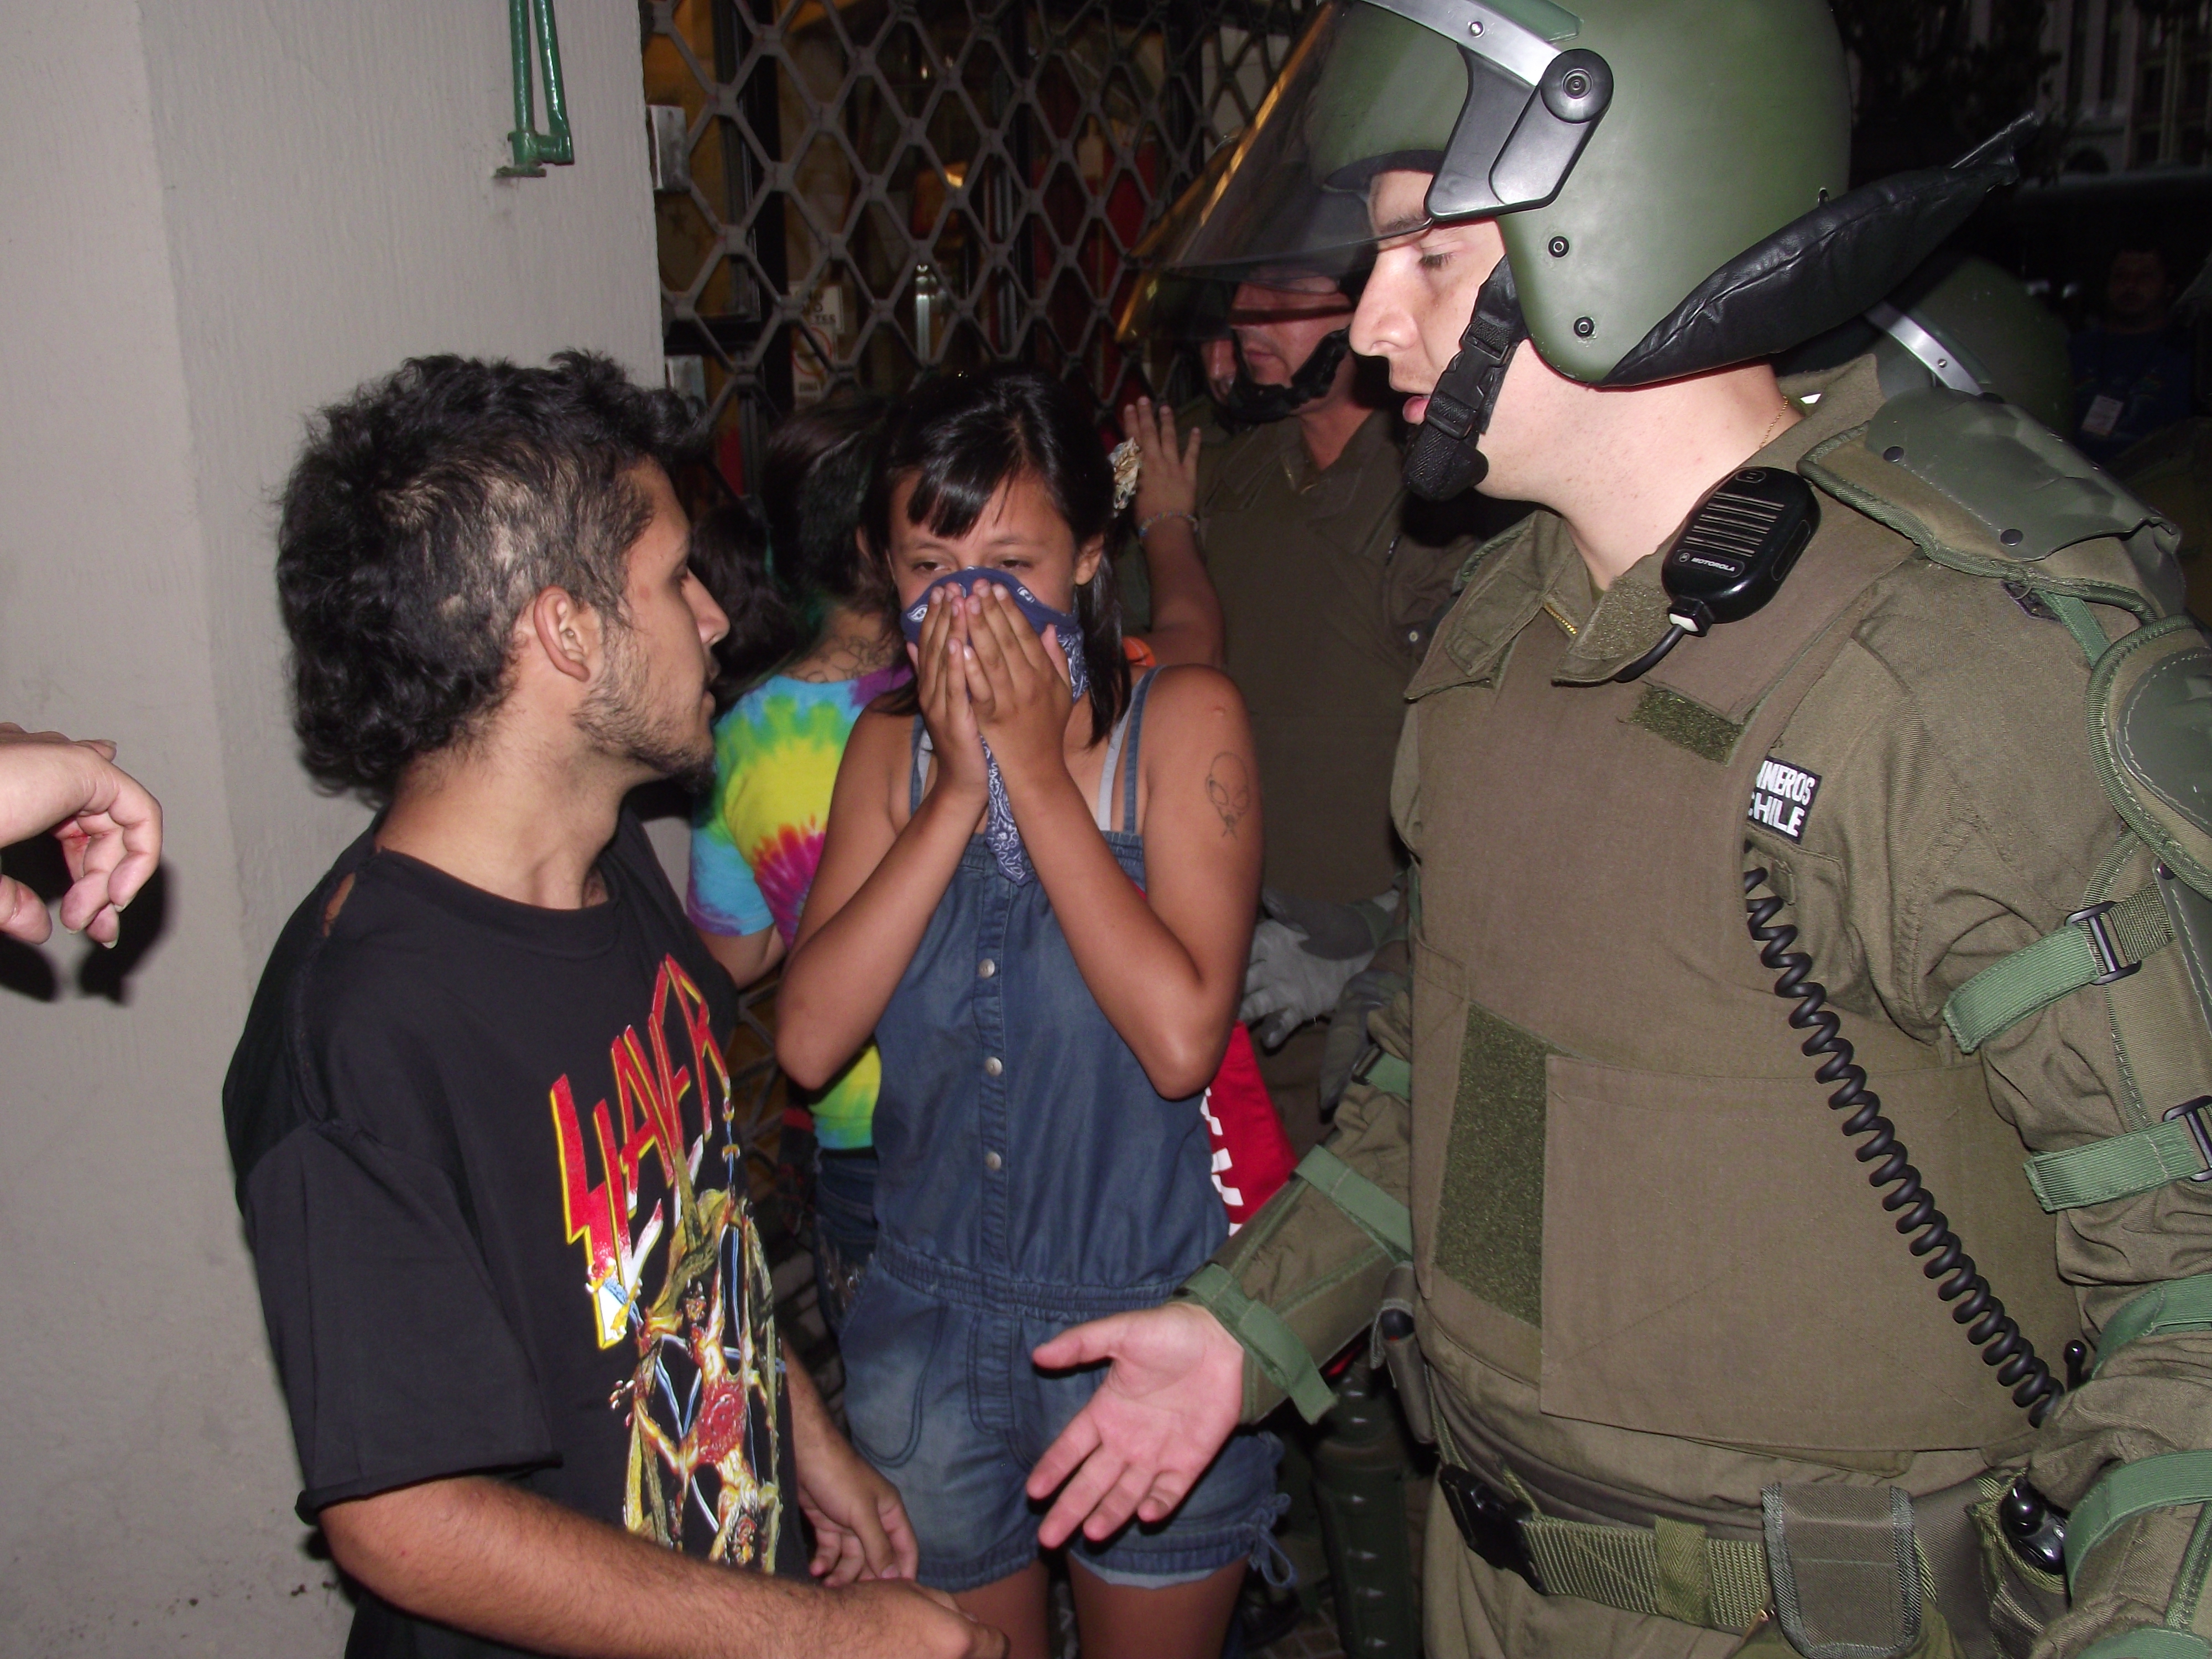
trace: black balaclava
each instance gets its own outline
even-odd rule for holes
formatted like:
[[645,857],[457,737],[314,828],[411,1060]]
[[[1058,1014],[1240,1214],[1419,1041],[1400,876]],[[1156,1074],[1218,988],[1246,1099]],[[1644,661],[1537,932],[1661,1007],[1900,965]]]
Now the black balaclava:
[[1280,421],[1326,395],[1349,348],[1347,326],[1324,336],[1285,386],[1262,386],[1250,377],[1240,343],[1233,331],[1231,336],[1237,374],[1222,405],[1231,422],[1246,427]]

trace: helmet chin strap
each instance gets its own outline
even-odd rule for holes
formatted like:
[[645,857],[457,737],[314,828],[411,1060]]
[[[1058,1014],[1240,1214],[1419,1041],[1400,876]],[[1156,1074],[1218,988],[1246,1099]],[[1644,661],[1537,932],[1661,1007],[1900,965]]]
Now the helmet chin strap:
[[1231,335],[1238,372],[1223,404],[1231,419],[1249,426],[1284,420],[1327,394],[1348,349],[1348,326],[1323,337],[1286,385],[1260,385],[1250,377],[1239,340]]
[[1482,481],[1489,465],[1476,446],[1488,426],[1511,353],[1528,336],[1509,261],[1502,257],[1481,289],[1456,352],[1440,377],[1409,447],[1402,473],[1411,493],[1433,501],[1444,501]]

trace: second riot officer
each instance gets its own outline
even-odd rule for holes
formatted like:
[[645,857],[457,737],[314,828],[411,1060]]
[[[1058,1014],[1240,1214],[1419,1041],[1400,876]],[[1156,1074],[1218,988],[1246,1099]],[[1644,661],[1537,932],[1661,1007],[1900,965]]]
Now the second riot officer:
[[[1249,709],[1267,829],[1263,879],[1273,912],[1257,933],[1243,1017],[1258,1021],[1262,1073],[1298,1152],[1322,1134],[1322,1030],[1298,1026],[1325,1014],[1372,951],[1374,907],[1353,908],[1390,890],[1404,859],[1389,816],[1389,784],[1405,690],[1451,596],[1451,583],[1499,509],[1470,497],[1442,505],[1408,496],[1395,417],[1347,346],[1358,277],[1290,263],[1183,286],[1184,310],[1206,309],[1231,372],[1217,400],[1222,431],[1210,429],[1200,458],[1196,514],[1206,569],[1222,605],[1226,645],[1224,665]],[[1211,182],[1203,179],[1165,227],[1171,233]],[[1177,244],[1170,234],[1139,251],[1172,258]]]
[[[1315,1367],[1368,1326],[1442,1459],[1424,1579],[1428,1645],[1441,1655],[2052,1655],[2206,1659],[2212,1613],[2212,651],[2181,608],[2171,529],[2013,405],[1931,384],[1886,398],[1872,360],[1784,386],[1767,360],[1875,303],[2011,173],[2002,149],[1848,191],[1846,73],[1832,21],[1818,0],[1363,0],[1324,8],[1233,167],[1193,261],[1371,239],[1378,252],[1351,333],[1409,396],[1413,488],[1533,498],[1545,509],[1485,549],[1410,687],[1393,808],[1416,862],[1407,995],[1369,1021],[1377,1043],[1327,1144],[1169,1307],[1081,1327],[1037,1352],[1046,1366],[1112,1360],[1110,1380],[1036,1469],[1047,1541],[1167,1514],[1236,1421],[1288,1396],[1311,1415],[1332,1403]],[[1284,212],[1283,180],[1322,181],[1325,210]]]

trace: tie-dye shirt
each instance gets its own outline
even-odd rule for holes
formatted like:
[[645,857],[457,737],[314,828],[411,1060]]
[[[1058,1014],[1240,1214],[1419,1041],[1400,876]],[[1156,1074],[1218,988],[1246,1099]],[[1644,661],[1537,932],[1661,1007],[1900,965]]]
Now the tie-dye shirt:
[[[729,935],[755,934],[773,925],[789,945],[820,860],[835,780],[849,734],[865,705],[907,677],[903,664],[854,680],[814,683],[775,675],[738,700],[715,724],[715,789],[694,823],[688,907],[692,921],[705,932]],[[881,1069],[872,1042],[811,1104],[817,1140],[830,1150],[867,1147]]]

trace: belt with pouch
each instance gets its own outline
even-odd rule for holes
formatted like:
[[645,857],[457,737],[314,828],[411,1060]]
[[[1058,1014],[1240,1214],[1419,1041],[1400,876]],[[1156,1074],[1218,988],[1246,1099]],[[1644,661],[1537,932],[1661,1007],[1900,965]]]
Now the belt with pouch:
[[1595,1601],[1620,1610],[1656,1615],[1717,1630],[1743,1632],[1765,1613],[1773,1600],[1763,1540],[1711,1537],[1696,1525],[1656,1517],[1650,1528],[1569,1521],[1541,1515],[1527,1498],[1500,1490],[1472,1471],[1446,1461],[1438,1466],[1438,1487],[1468,1549],[1497,1570],[1515,1572],[1540,1594]]
[[1651,1524],[1577,1522],[1543,1515],[1510,1471],[1503,1475],[1516,1490],[1504,1491],[1468,1467],[1449,1425],[1431,1399],[1427,1370],[1415,1334],[1416,1280],[1411,1263],[1400,1263],[1387,1279],[1373,1334],[1371,1357],[1387,1366],[1416,1438],[1439,1445],[1438,1487],[1468,1548],[1493,1568],[1516,1573],[1540,1594],[1589,1599],[1625,1611],[1654,1614],[1719,1630],[1742,1632],[1761,1615],[1772,1600],[1764,1543],[1760,1537],[1714,1538],[1698,1526],[1655,1516]]
[[[1775,1485],[1764,1489],[1759,1537],[1711,1536],[1700,1526],[1655,1516],[1650,1525],[1569,1521],[1540,1512],[1509,1471],[1510,1492],[1448,1458],[1438,1464],[1437,1486],[1468,1549],[1493,1568],[1515,1573],[1541,1595],[1588,1600],[1620,1610],[1741,1634],[1771,1612],[1797,1650],[1820,1659],[1877,1659],[1905,1654],[1920,1643],[1925,1607],[1938,1608],[1958,1649],[1970,1654],[1991,1652],[1991,1607],[1981,1572],[1985,1539],[2009,1483],[1996,1471],[1916,1501],[1899,1488],[1832,1483]],[[2030,1572],[2037,1609],[2024,1616],[2038,1626],[2065,1605],[2060,1580]]]

